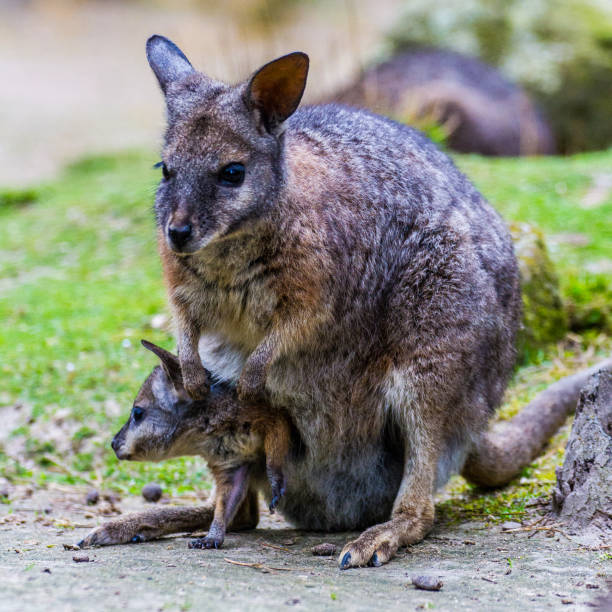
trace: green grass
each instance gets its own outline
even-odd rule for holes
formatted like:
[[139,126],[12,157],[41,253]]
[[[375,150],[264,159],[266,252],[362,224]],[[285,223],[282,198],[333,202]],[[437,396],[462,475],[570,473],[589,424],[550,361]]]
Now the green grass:
[[[0,471],[5,477],[45,482],[91,483],[99,487],[136,492],[148,481],[156,480],[173,493],[210,486],[204,463],[197,459],[182,459],[158,465],[118,463],[108,444],[128,414],[135,393],[156,359],[139,345],[140,337],[173,348],[170,332],[151,328],[151,317],[166,311],[151,205],[159,171],[151,169],[156,159],[148,154],[130,153],[86,159],[68,168],[60,180],[26,190],[0,190],[0,407],[0,416],[11,435],[0,434]],[[566,297],[576,291],[584,304],[612,291],[609,274],[589,270],[590,264],[612,259],[612,197],[596,208],[586,210],[578,206],[596,175],[612,168],[612,152],[554,159],[494,160],[471,157],[458,157],[458,162],[506,218],[538,224],[547,235],[575,233],[587,237],[586,247],[556,241],[552,256],[558,263]],[[519,371],[506,411],[573,367],[575,355],[584,353],[595,334],[591,334],[541,356],[544,364]],[[564,368],[552,369],[547,362],[561,350]],[[599,351],[610,351],[608,338],[597,338]],[[542,482],[550,480],[550,467],[543,466]]]

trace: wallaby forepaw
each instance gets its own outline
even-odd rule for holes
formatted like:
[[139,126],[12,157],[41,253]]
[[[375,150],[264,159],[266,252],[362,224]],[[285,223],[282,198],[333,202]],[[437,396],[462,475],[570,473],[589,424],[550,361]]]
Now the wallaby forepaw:
[[188,395],[194,400],[202,400],[207,397],[209,388],[209,380],[205,369],[199,364],[189,365],[191,364],[182,364],[181,366],[184,388]]
[[266,380],[264,372],[258,368],[252,368],[247,365],[244,368],[237,384],[237,394],[239,399],[244,402],[260,402],[266,400],[265,384]]

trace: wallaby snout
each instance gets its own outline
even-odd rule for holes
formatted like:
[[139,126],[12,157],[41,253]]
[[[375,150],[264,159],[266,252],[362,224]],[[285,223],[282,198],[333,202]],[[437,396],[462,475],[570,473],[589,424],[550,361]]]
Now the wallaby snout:
[[168,227],[168,239],[172,249],[179,252],[186,246],[192,235],[192,225],[189,223],[177,225],[170,224]]

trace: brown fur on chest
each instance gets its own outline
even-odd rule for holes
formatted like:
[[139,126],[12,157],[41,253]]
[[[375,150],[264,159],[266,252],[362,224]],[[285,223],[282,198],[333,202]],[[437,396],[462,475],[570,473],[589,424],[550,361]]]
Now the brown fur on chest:
[[[315,220],[307,217],[296,219],[288,213],[283,221],[292,220],[291,226],[281,230],[284,240],[278,238],[279,228],[272,232],[266,231],[265,225],[260,231],[239,232],[226,239],[220,239],[196,255],[186,257],[177,255],[170,251],[162,235],[158,234],[158,245],[169,297],[179,316],[183,313],[190,319],[198,322],[203,333],[211,329],[225,336],[235,345],[251,352],[266,334],[277,315],[289,309],[312,313],[313,329],[316,324],[317,314],[325,312],[329,304],[329,281],[332,263],[324,245],[321,234],[314,229]],[[270,222],[281,224],[283,220],[277,219]]]

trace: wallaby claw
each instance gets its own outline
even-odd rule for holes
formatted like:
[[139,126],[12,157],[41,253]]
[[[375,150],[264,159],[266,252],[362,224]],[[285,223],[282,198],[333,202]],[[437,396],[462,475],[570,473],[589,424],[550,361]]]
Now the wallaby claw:
[[340,569],[343,570],[347,569],[350,567],[351,559],[351,554],[352,553],[348,552],[342,557],[342,559],[340,563]]
[[203,538],[197,538],[190,541],[188,545],[188,549],[218,549],[223,545],[223,540],[218,538],[207,536]]
[[273,514],[278,504],[285,493],[286,488],[284,475],[281,472],[268,468],[268,478],[271,486],[272,498],[269,507],[269,511]]
[[372,556],[368,563],[369,568],[370,567],[378,567],[382,566],[382,564],[379,559],[377,553],[375,552]]

